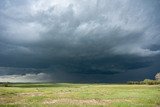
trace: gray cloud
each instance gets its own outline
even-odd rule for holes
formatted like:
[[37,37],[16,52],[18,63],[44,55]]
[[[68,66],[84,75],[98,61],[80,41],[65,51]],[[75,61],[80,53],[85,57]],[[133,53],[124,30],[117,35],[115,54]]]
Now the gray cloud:
[[90,74],[101,74],[108,75],[120,73],[133,69],[138,69],[151,66],[155,63],[155,58],[160,55],[159,40],[160,40],[159,23],[160,15],[157,13],[160,9],[160,2],[156,0],[153,3],[149,0],[134,1],[128,0],[94,0],[90,1],[84,0],[80,1],[70,0],[46,0],[48,1],[40,0],[28,0],[24,1],[16,0],[8,0],[4,1],[1,1],[0,9],[0,60],[0,67],[14,67],[42,69],[48,69],[43,72],[51,73],[60,72],[70,73],[74,73],[78,75],[83,74],[89,75]]

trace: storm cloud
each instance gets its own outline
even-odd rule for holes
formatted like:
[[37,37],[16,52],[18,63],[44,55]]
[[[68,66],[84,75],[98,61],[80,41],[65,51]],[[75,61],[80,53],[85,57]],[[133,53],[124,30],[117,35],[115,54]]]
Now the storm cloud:
[[114,77],[120,78],[115,80],[119,82],[125,77],[127,81],[129,76],[134,74],[136,75],[145,75],[141,77],[134,77],[133,80],[145,79],[146,77],[153,78],[153,76],[159,69],[158,67],[160,63],[159,59],[160,53],[160,13],[159,15],[160,8],[160,4],[159,0],[133,0],[135,1],[127,0],[79,0],[81,1],[73,0],[24,0],[26,1],[18,0],[5,0],[0,2],[0,75],[7,76],[5,75],[30,74],[46,73],[52,76],[51,80],[56,81],[82,82],[92,81],[90,82],[98,81],[103,82],[112,81]]

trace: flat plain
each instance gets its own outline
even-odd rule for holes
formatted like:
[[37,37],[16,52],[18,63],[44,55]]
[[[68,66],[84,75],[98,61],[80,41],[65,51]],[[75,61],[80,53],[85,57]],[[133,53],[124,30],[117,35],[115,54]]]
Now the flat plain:
[[26,83],[28,84],[10,84],[6,87],[2,86],[0,86],[0,107],[160,107],[160,85],[138,85],[116,84],[81,84],[59,83],[36,83],[32,84]]

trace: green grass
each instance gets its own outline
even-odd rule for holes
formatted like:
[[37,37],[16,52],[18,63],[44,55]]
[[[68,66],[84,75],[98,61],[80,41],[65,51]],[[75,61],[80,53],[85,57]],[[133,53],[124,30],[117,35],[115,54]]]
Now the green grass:
[[44,84],[10,84],[9,87],[0,87],[0,107],[54,107],[107,107],[156,107],[160,106],[160,85],[125,85],[99,84],[73,84],[59,83],[55,84],[48,83]]

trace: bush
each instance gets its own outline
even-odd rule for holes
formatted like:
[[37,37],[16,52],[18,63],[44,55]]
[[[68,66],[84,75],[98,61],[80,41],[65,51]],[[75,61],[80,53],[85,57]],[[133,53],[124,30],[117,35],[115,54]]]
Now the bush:
[[140,82],[136,81],[128,81],[127,84],[140,84]]
[[5,83],[1,83],[0,86],[7,87],[11,86],[9,84],[11,83],[7,82],[3,82]]

